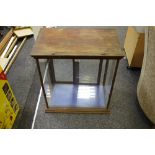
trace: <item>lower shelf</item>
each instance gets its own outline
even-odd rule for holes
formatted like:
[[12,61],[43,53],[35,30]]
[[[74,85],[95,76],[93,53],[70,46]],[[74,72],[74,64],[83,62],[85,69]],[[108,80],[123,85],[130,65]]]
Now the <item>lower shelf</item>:
[[45,89],[47,97],[48,103],[49,108],[45,110],[47,111],[45,112],[83,112],[100,113],[108,113],[108,111],[106,108],[105,90],[104,86],[100,85],[84,85],[64,84],[55,84],[50,86],[49,84],[45,84]]
[[96,114],[98,113],[103,114],[110,114],[110,110],[109,110],[105,108],[92,108],[94,107],[90,108],[76,108],[78,107],[74,108],[68,107],[69,108],[57,107],[50,107],[46,109],[45,110],[46,113],[52,113],[50,112],[57,113],[89,113],[93,114],[91,113]]

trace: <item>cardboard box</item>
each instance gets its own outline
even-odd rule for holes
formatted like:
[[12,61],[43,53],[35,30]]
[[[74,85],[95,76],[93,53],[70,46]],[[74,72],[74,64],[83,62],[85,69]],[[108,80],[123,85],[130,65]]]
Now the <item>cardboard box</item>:
[[144,41],[145,37],[144,33],[139,32],[138,33],[134,27],[129,26],[128,29],[125,40],[124,48],[126,53],[127,58],[129,67],[136,67],[141,68],[142,66],[144,51]]
[[7,79],[6,75],[5,75],[3,70],[1,66],[0,67],[0,128],[3,129],[8,129],[12,128],[13,125],[17,115],[19,111],[19,106],[16,99],[8,82]]

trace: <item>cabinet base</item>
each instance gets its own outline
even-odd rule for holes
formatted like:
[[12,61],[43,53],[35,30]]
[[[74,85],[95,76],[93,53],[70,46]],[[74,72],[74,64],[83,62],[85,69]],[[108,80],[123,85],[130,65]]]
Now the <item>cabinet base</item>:
[[47,113],[89,113],[93,114],[91,113],[98,114],[96,113],[105,114],[110,114],[110,110],[103,108],[105,109],[101,108],[58,108],[54,107],[52,108],[51,106],[50,108],[46,108],[45,111]]

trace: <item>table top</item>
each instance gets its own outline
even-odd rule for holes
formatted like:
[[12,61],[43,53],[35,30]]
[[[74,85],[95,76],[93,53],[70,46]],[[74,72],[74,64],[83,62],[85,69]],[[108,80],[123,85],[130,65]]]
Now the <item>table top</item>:
[[123,57],[124,57],[124,52],[121,50],[120,45],[118,39],[117,31],[113,29],[93,28],[67,28],[63,29],[57,28],[42,28],[39,33],[38,37],[32,51],[31,56],[35,58],[115,58],[119,59]]

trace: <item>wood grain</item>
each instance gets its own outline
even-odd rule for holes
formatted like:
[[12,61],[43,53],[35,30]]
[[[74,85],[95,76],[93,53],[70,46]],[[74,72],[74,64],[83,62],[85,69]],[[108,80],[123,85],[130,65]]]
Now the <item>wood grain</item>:
[[64,29],[56,28],[41,28],[40,32],[35,45],[32,51],[31,55],[32,57],[41,58],[50,58],[48,57],[57,58],[75,58],[73,57],[80,58],[122,58],[124,55],[123,51],[121,51],[118,39],[117,33],[115,30],[109,29],[95,29],[91,28],[87,29],[81,28],[68,28]]
[[14,30],[14,34],[19,38],[25,37],[31,35],[33,35],[33,32],[31,28],[20,28],[22,29],[18,29]]
[[94,112],[94,114],[98,113],[105,114],[110,114],[110,110],[105,108],[70,108],[72,107],[65,108],[49,107],[51,108],[46,108],[45,111],[47,113],[52,113],[50,112],[57,113],[89,113],[93,114]]
[[0,58],[0,66],[2,67],[3,71],[7,65],[9,61],[9,59],[7,58]]
[[11,37],[13,33],[13,28],[11,29],[10,30],[6,35],[2,41],[0,43],[0,55],[1,55],[3,51],[3,47],[4,48]]
[[5,55],[5,57],[8,57],[11,52],[16,44],[18,40],[17,37],[16,37],[10,47]]
[[15,36],[12,36],[8,43],[1,56],[1,58],[5,58],[7,56],[5,56],[11,46],[11,45],[14,41],[15,40]]
[[16,58],[18,55],[25,42],[27,38],[26,36],[22,41],[20,45],[18,47],[15,53],[11,59],[10,60],[4,71],[5,73],[6,74],[7,74],[12,65],[16,59]]

